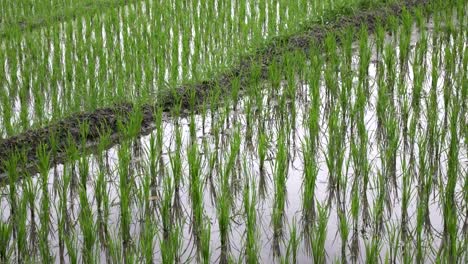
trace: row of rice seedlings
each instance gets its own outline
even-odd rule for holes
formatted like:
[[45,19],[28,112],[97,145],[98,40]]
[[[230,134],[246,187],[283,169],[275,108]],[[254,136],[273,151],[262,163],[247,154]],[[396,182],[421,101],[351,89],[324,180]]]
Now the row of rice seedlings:
[[[349,164],[346,160],[346,147],[345,142],[347,133],[349,95],[352,88],[352,77],[351,72],[352,54],[351,50],[352,40],[352,33],[349,29],[344,32],[342,37],[343,41],[342,50],[345,55],[341,63],[338,60],[335,36],[331,35],[327,36],[326,46],[327,54],[326,58],[328,62],[324,70],[326,91],[330,91],[327,102],[326,109],[328,117],[328,142],[327,151],[325,157],[329,176],[328,181],[329,196],[328,201],[329,206],[336,201],[338,229],[341,239],[341,258],[346,260],[346,251],[349,233],[349,226],[346,209],[347,191],[348,180],[346,176],[348,170]],[[341,85],[338,84],[338,80],[341,80]]]
[[285,127],[279,131],[277,146],[277,151],[275,164],[274,171],[274,197],[272,217],[273,239],[273,252],[277,257],[281,256],[280,242],[282,242],[284,238],[284,231],[286,196],[287,198],[286,187],[286,180],[288,173],[289,162],[288,157],[287,141],[286,136],[290,133],[287,133]]
[[308,134],[302,147],[303,151],[304,164],[303,201],[303,220],[309,224],[303,225],[307,227],[311,222],[315,220],[315,191],[318,169],[317,160],[317,154],[318,150],[320,127],[319,129],[320,115],[320,107],[321,103],[320,92],[320,60],[317,54],[314,54],[311,60],[312,64],[310,68],[309,79],[309,85],[311,101],[311,105],[309,111],[307,120]]
[[[70,221],[69,214],[67,208],[67,203],[69,195],[71,191],[70,187],[71,185],[71,174],[67,167],[65,167],[62,175],[62,179],[58,185],[57,191],[58,195],[58,199],[57,222],[58,227],[57,229],[59,244],[58,242],[59,252],[58,251],[60,264],[65,262],[65,250],[67,249],[70,255],[70,262],[76,263],[75,256],[74,258],[75,251],[71,250],[71,243],[65,242],[67,237],[70,237]],[[105,194],[104,190],[96,192],[97,194],[96,198],[98,201],[98,207],[101,211],[101,206],[102,194]],[[100,230],[103,226],[98,223],[98,229]],[[102,186],[102,181],[98,186]]]
[[49,177],[50,155],[51,154],[47,153],[44,146],[39,148],[38,159],[39,157],[39,168],[40,174],[39,183],[41,191],[41,197],[39,217],[40,225],[38,237],[40,257],[41,261],[46,262],[51,262],[51,255],[49,242],[49,238],[51,215],[49,191],[48,185],[49,183]]
[[[370,179],[370,166],[368,160],[368,145],[369,141],[365,118],[366,108],[370,102],[369,98],[370,93],[368,76],[371,57],[371,52],[369,48],[367,30],[364,26],[359,33],[359,53],[358,76],[358,83],[354,93],[356,97],[353,108],[353,132],[351,132],[351,150],[354,169],[354,178],[352,190],[353,191],[351,209],[353,220],[352,259],[357,259],[359,248],[358,236],[359,214],[360,207],[362,214],[362,221],[367,224],[369,220],[368,188]],[[362,195],[362,201],[359,200],[359,195]]]
[[[446,156],[448,160],[447,164],[446,185],[441,198],[444,219],[443,238],[441,247],[438,253],[438,258],[447,259],[450,261],[457,261],[463,247],[466,243],[458,240],[459,233],[458,228],[458,221],[459,217],[457,211],[456,187],[459,175],[459,170],[464,170],[460,166],[460,138],[462,135],[462,124],[466,123],[466,119],[459,114],[466,114],[466,109],[462,110],[467,103],[460,100],[466,99],[466,88],[462,81],[466,81],[466,73],[461,74],[460,70],[466,70],[466,59],[461,57],[466,54],[466,36],[455,31],[447,30],[446,35],[449,40],[445,41],[453,41],[453,45],[451,50],[445,49],[444,60],[452,65],[447,65],[444,72],[444,88],[443,97],[445,110],[443,119],[445,125],[442,130],[442,139],[447,137],[448,145]],[[462,24],[466,27],[466,22],[463,17],[457,17]],[[454,27],[452,19],[445,25],[449,28]],[[454,88],[459,85],[462,87],[462,94]],[[466,136],[466,126],[465,128],[465,138]],[[458,9],[463,8],[461,5]],[[450,87],[445,86],[450,84]]]
[[310,231],[310,249],[314,263],[321,263],[325,262],[327,254],[325,246],[325,242],[327,238],[327,228],[329,217],[329,208],[325,205],[318,203],[317,206],[317,221],[314,222]]
[[[137,186],[137,199],[138,201],[137,208],[140,208],[139,221],[141,223],[141,227],[139,237],[139,243],[137,243],[137,247],[141,253],[140,259],[146,263],[152,263],[154,258],[154,248],[155,246],[154,239],[157,235],[157,228],[154,216],[152,214],[152,201],[158,196],[153,196],[154,193],[152,193],[154,185],[153,174],[150,172],[154,169],[153,165],[157,160],[154,153],[154,145],[149,148],[150,152],[147,157],[151,157],[142,171],[142,175],[139,177],[140,182]],[[155,160],[151,160],[152,157]]]
[[[189,167],[189,185],[191,201],[192,223],[192,229],[193,235],[197,249],[199,253],[199,257],[208,258],[202,254],[203,250],[202,241],[202,233],[204,230],[204,214],[203,189],[204,185],[203,184],[204,180],[201,174],[201,157],[198,152],[199,152],[198,147],[196,140],[191,140],[190,144],[187,151],[187,155]],[[190,123],[190,133],[192,138],[196,137],[195,132],[195,123],[194,116],[192,113]]]
[[301,242],[301,240],[298,232],[297,225],[295,219],[293,219],[293,222],[291,226],[289,226],[289,239],[286,246],[286,251],[283,258],[281,260],[282,263],[297,263],[299,246]]
[[[353,165],[353,175],[354,175],[351,186],[351,214],[353,221],[353,231],[351,251],[351,256],[353,260],[356,260],[358,256],[359,246],[359,235],[358,226],[360,222],[359,214],[362,210],[362,220],[365,224],[368,220],[368,209],[367,188],[369,181],[369,177],[370,167],[368,157],[368,145],[369,139],[365,121],[365,115],[367,100],[366,91],[361,81],[356,88],[355,94],[356,98],[353,106],[352,107],[352,123],[351,127],[352,131],[350,136],[351,138],[350,148],[351,154],[351,158]],[[362,194],[362,202],[360,197]]]
[[[235,63],[241,50],[245,50],[246,42],[257,48],[268,37],[294,31],[301,21],[319,16],[326,10],[339,8],[340,3],[312,3],[304,1],[237,1],[194,1],[190,4],[176,2],[146,0],[133,3],[121,8],[112,8],[99,15],[86,15],[80,19],[58,24],[26,35],[4,40],[0,47],[0,71],[3,89],[1,93],[3,120],[2,136],[12,136],[31,127],[39,127],[50,121],[84,110],[88,111],[123,101],[146,101],[158,94],[164,101],[168,88],[188,79],[198,80],[211,76],[221,69]],[[346,6],[358,5],[359,1],[346,2]]]
[[[347,150],[348,147],[344,147],[343,153],[341,153],[339,159],[343,159],[342,164],[342,172],[337,175],[339,175],[338,182],[339,190],[338,188],[337,205],[338,209],[337,209],[339,225],[339,231],[341,238],[341,259],[347,259],[347,251],[350,232],[350,220],[347,213],[346,204],[348,204],[348,198],[347,193],[349,180],[347,176],[351,168],[351,149]],[[345,141],[348,133],[346,128],[351,124],[351,122],[348,98],[352,90],[352,84],[351,63],[352,59],[351,48],[351,44],[352,44],[350,31],[348,31],[345,37],[344,47],[346,54],[346,58],[341,68],[342,74],[343,86],[340,93],[341,118],[341,135],[342,141]],[[346,143],[344,142],[340,144],[346,145]]]
[[129,148],[128,143],[123,143],[120,147],[118,154],[119,160],[119,167],[118,171],[119,177],[120,219],[121,222],[120,227],[120,240],[122,244],[122,248],[124,252],[124,262],[128,261],[127,257],[133,256],[132,255],[131,247],[132,249],[131,240],[130,230],[131,218],[131,200],[130,198],[132,186],[132,180],[133,176],[131,175],[129,170],[130,162],[130,152]]
[[245,253],[245,259],[244,257],[246,263],[259,263],[260,259],[259,250],[259,243],[258,245],[259,235],[257,229],[257,195],[256,184],[254,180],[250,179],[250,175],[246,171],[247,166],[244,160],[244,166],[245,172],[243,176],[247,178],[244,180],[245,184],[243,192],[243,201],[246,230],[245,233],[245,243],[244,247]]
[[161,257],[162,263],[172,263],[180,261],[180,255],[181,233],[180,227],[176,222],[175,227],[172,223],[172,201],[174,194],[174,189],[172,181],[170,177],[166,177],[164,183],[164,187],[163,191],[162,202],[160,206],[160,210],[161,218],[163,226],[163,231],[159,238],[159,242],[161,250]]
[[239,154],[241,141],[240,133],[237,128],[232,136],[230,144],[230,150],[227,157],[226,162],[220,169],[219,181],[220,180],[219,186],[220,190],[218,190],[219,195],[217,203],[217,210],[218,222],[220,234],[221,248],[220,263],[228,263],[229,251],[229,240],[230,224],[231,210],[233,206],[234,200],[232,192],[232,185],[236,181],[234,180],[236,161]]
[[[171,169],[172,169],[171,174],[173,178],[174,190],[174,202],[173,200],[174,215],[175,219],[180,219],[182,212],[182,207],[181,202],[180,195],[181,186],[185,183],[183,182],[182,153],[182,133],[180,125],[176,120],[175,127],[175,137],[174,141],[175,145],[173,154],[170,155],[170,159]],[[177,107],[175,111],[178,111]]]

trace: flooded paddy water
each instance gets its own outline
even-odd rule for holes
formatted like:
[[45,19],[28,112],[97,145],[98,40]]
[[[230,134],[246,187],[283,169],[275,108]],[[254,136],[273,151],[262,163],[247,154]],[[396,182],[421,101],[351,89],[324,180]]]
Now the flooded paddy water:
[[[0,187],[0,243],[0,263],[6,252],[13,262],[42,260],[50,258],[51,262],[171,263],[175,262],[266,263],[383,262],[393,263],[445,261],[463,263],[467,261],[468,215],[467,76],[467,19],[456,12],[447,12],[430,19],[403,17],[402,26],[395,22],[389,34],[381,28],[371,37],[366,30],[345,32],[339,45],[333,35],[325,39],[324,47],[286,53],[268,68],[268,77],[262,81],[260,65],[253,65],[249,85],[241,91],[234,80],[231,94],[223,95],[214,90],[199,111],[180,111],[176,106],[170,114],[160,112],[155,115],[154,130],[150,135],[124,140],[119,146],[88,156],[79,156],[76,149],[66,150],[75,161],[49,169],[39,164],[40,175]],[[130,122],[123,129],[131,135],[138,122]],[[6,239],[6,232],[14,232],[16,239]],[[135,112],[132,120],[138,121],[141,113]],[[359,34],[358,42],[353,42],[353,34]],[[45,153],[41,155],[44,165],[48,157]]]

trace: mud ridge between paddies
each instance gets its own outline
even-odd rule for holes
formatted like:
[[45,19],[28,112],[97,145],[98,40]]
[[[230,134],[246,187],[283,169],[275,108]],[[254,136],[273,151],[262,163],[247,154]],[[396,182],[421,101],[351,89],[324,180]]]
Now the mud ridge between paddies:
[[[69,161],[66,151],[71,144],[76,144],[81,155],[89,154],[96,151],[103,132],[111,136],[105,147],[110,148],[119,142],[125,133],[125,137],[136,137],[151,133],[155,112],[159,109],[166,111],[166,117],[175,105],[181,105],[180,110],[194,109],[201,104],[208,94],[216,87],[220,89],[221,93],[228,93],[234,79],[239,80],[241,89],[247,85],[248,78],[254,63],[260,63],[261,67],[260,78],[266,78],[268,71],[268,65],[287,51],[300,49],[306,51],[313,45],[320,46],[329,32],[338,33],[351,27],[358,29],[365,25],[369,31],[373,32],[379,22],[384,26],[389,18],[400,16],[405,9],[409,11],[413,10],[417,7],[422,7],[425,11],[430,12],[433,1],[429,0],[406,0],[395,3],[379,4],[369,6],[362,6],[354,10],[346,10],[346,13],[339,13],[335,12],[322,21],[312,22],[299,33],[292,35],[273,38],[270,43],[253,54],[242,59],[238,65],[215,78],[197,83],[180,86],[170,91],[157,95],[155,103],[138,106],[128,103],[124,103],[86,113],[78,113],[41,128],[34,129],[0,141],[0,183],[8,178],[6,163],[13,157],[18,157],[17,168],[23,175],[32,175],[38,172],[38,150],[45,151],[50,154],[49,167]],[[134,107],[141,107],[141,114],[138,120],[142,122],[140,131],[120,133],[122,125],[132,121],[131,116]]]

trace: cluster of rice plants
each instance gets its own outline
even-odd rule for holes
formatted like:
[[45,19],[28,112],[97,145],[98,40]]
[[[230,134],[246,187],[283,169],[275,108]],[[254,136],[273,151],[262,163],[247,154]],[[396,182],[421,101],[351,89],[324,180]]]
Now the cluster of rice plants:
[[[109,106],[122,102],[144,102],[165,101],[178,84],[198,81],[209,78],[238,62],[240,55],[251,53],[274,36],[292,33],[301,28],[303,22],[319,18],[329,11],[355,6],[362,2],[357,0],[323,1],[286,0],[238,1],[227,0],[167,1],[156,0],[130,1],[109,0],[91,1],[22,0],[22,1],[1,1],[0,31],[8,31],[7,35],[0,39],[0,75],[1,125],[0,137],[15,135],[30,128],[40,127],[47,123],[81,111],[91,111],[99,107]],[[44,25],[25,32],[18,23],[35,24],[29,20],[45,20]]]
[[[193,95],[186,112],[176,103],[168,113],[159,108],[154,114],[153,131],[148,135],[140,135],[142,110],[135,107],[129,118],[119,118],[120,143],[107,150],[112,135],[104,129],[96,151],[88,155],[84,150],[90,125],[81,123],[82,142],[71,141],[65,152],[69,159],[61,165],[51,166],[51,161],[59,150],[53,146],[38,148],[37,176],[19,169],[29,161],[21,150],[0,163],[7,176],[0,184],[0,263],[98,263],[102,262],[123,263],[324,263],[328,262],[375,263],[419,262],[464,263],[468,260],[468,148],[467,117],[468,65],[466,2],[456,0],[427,17],[422,9],[404,10],[400,17],[387,18],[385,25],[378,23],[372,35],[366,26],[327,33],[323,41],[305,50],[291,50],[279,55],[263,72],[262,61],[253,63],[242,92],[240,79],[233,80],[231,94],[221,94],[218,86],[208,93],[201,107],[195,107]],[[30,114],[34,122],[48,122],[46,101],[55,100],[59,118],[69,112],[87,108],[79,103],[71,110],[64,110],[75,103],[76,88],[84,98],[102,98],[112,103],[141,88],[136,100],[152,100],[151,92],[136,83],[154,84],[159,68],[143,64],[166,53],[162,49],[150,55],[138,38],[127,33],[132,30],[144,32],[148,18],[128,15],[143,7],[148,17],[154,16],[153,7],[167,3],[142,1],[121,10],[111,10],[94,21],[106,21],[119,12],[121,35],[111,30],[105,35],[115,37],[113,52],[120,49],[122,53],[111,55],[108,48],[87,48],[86,42],[80,44],[75,31],[89,33],[89,39],[97,39],[94,30],[118,25],[93,22],[62,24],[60,30],[70,30],[71,43],[53,44],[53,28],[40,31],[49,46],[36,46],[39,55],[48,47],[70,45],[77,48],[65,57],[41,55],[45,64],[71,68],[72,75],[54,67],[55,78],[48,76],[29,60],[37,55],[23,53],[16,47],[17,55],[7,55],[2,66],[7,74],[6,82],[33,83],[42,78],[49,90],[38,97],[29,88],[7,89],[2,98],[2,113],[10,111],[10,118],[3,116],[2,129],[10,136],[22,130],[12,122],[14,113],[27,130]],[[230,33],[258,27],[267,31],[256,32],[261,39],[269,32],[260,21],[273,1],[238,2],[229,9],[255,20],[235,20],[241,25]],[[14,110],[8,94],[19,95],[26,92],[30,98],[45,102],[31,110],[27,107]],[[311,2],[299,1],[307,9],[277,9],[281,27],[291,27],[296,21],[288,10],[306,13]],[[174,0],[165,10],[198,10],[215,6],[199,0],[191,7]],[[60,83],[66,75],[75,80],[59,89],[52,87],[49,77]],[[121,78],[120,88],[110,80],[124,77],[137,80],[132,88]],[[90,63],[77,65],[75,52],[84,52]],[[199,14],[185,22],[200,26],[206,15]],[[218,56],[211,48],[205,52],[197,50],[189,56]],[[222,41],[241,44],[245,32]],[[141,67],[157,71],[149,83]],[[179,72],[177,67],[160,62],[167,71]],[[3,41],[3,51],[13,47],[13,42]],[[101,68],[107,57],[118,59]],[[54,90],[63,101],[47,94]],[[176,12],[175,21],[187,19]],[[220,22],[232,19],[226,12]],[[22,37],[22,46],[33,40]],[[226,45],[207,38],[212,45]],[[60,64],[63,58],[70,58],[72,62]],[[89,66],[94,73],[85,77]],[[135,28],[124,23],[140,23]],[[179,65],[192,66],[182,60]],[[156,23],[166,23],[158,17]]]

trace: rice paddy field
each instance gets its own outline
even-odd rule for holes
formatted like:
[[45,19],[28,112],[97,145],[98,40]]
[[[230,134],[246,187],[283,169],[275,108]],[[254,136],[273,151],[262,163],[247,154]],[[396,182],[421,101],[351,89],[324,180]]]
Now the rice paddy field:
[[120,0],[79,1],[75,0],[0,0],[0,225],[0,263],[396,263],[468,263],[468,4],[462,0],[328,1],[310,0],[198,0],[194,1]]

